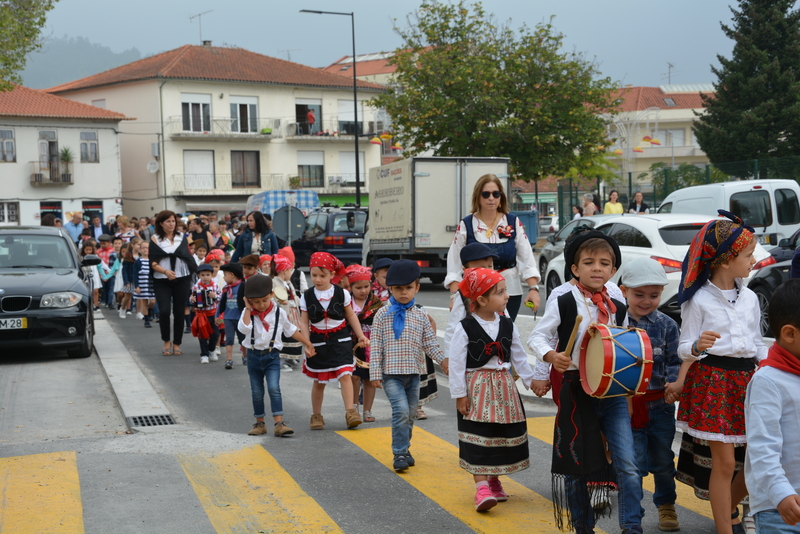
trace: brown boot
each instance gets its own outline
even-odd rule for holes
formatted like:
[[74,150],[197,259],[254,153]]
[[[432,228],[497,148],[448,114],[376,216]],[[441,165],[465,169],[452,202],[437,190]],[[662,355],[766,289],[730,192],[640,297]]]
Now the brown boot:
[[676,510],[674,504],[665,504],[658,507],[659,523],[659,530],[667,532],[675,532],[680,530],[680,527]]
[[347,409],[346,412],[346,420],[348,428],[354,428],[358,426],[363,423],[357,409]]
[[324,429],[325,423],[322,414],[312,414],[310,421],[310,430],[320,430]]

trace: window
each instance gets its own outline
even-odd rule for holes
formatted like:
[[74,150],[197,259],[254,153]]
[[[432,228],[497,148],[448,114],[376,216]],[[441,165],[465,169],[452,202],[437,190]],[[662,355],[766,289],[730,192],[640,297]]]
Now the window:
[[798,206],[798,201],[796,193],[792,190],[788,189],[777,189],[775,195],[778,218],[778,223],[784,225],[792,225],[800,223],[800,206]]
[[297,151],[298,173],[301,182],[301,186],[306,187],[324,187],[324,151]]
[[602,227],[598,229],[605,234],[615,239],[619,246],[623,246],[647,248],[651,248],[651,244],[645,235],[640,231],[633,227],[626,224],[615,223],[615,224]]
[[0,267],[6,268],[13,267],[74,268],[73,252],[69,250],[70,245],[68,241],[59,236],[27,234],[23,234],[6,238],[0,245]]
[[99,162],[97,139],[97,132],[81,132],[80,135],[81,143],[80,141],[81,162]]
[[0,202],[0,225],[19,225],[19,202]]
[[260,187],[260,166],[259,157],[260,155],[258,151],[231,151],[232,181],[232,187]]
[[[353,100],[338,100],[338,131],[348,135],[361,134],[362,132],[362,121],[356,122],[356,114]],[[363,117],[363,110],[362,112],[361,117]]]
[[215,178],[214,151],[196,150],[184,150],[183,156],[184,170],[184,182],[183,186],[184,190],[215,190]]
[[668,107],[676,107],[676,103],[673,98],[664,98],[665,105]]
[[[339,151],[339,168],[342,185],[346,185],[355,186],[356,179],[356,175],[354,151]],[[365,163],[365,157],[364,152],[359,151],[359,181],[364,184],[367,170]]]
[[91,105],[102,109],[106,109],[106,100],[104,99],[100,99],[96,100],[92,100]]
[[678,146],[685,146],[685,133],[684,129],[671,129],[667,130],[659,130],[655,132],[655,137],[660,140],[662,147]]
[[61,218],[63,221],[62,202],[60,201],[44,201],[40,203],[40,216],[42,217],[48,213],[52,213],[56,218]]
[[235,133],[258,133],[257,97],[239,97],[231,96],[230,100],[231,130]]
[[183,131],[204,132],[211,132],[211,117],[210,113],[211,95],[185,93],[181,95],[182,99],[182,117]]
[[693,224],[663,227],[658,230],[661,238],[666,245],[675,246],[687,246],[691,244],[692,239],[696,236],[698,232],[704,225],[704,223],[695,223]]
[[323,130],[322,99],[304,99],[298,98],[296,101],[296,118],[297,130],[296,135],[314,135]]
[[14,130],[0,130],[0,162],[16,162],[16,155],[14,135]]
[[316,237],[326,232],[328,215],[327,213],[317,213],[309,215],[307,222],[307,226],[306,235],[309,237]]
[[730,211],[743,219],[749,225],[753,227],[765,227],[772,224],[772,218],[769,192],[764,190],[749,191],[733,194],[730,200]]
[[658,209],[658,213],[672,213],[672,203],[670,202],[665,204],[664,204]]
[[[351,232],[347,225],[347,213],[333,213],[332,232]],[[355,223],[352,232],[364,233],[366,229],[366,220],[367,216],[366,212],[360,211],[355,211]]]

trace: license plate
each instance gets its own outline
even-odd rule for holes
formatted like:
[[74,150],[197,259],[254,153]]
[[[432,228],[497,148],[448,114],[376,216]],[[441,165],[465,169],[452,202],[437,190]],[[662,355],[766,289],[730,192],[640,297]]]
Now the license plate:
[[27,318],[16,318],[12,319],[0,319],[0,330],[23,329],[27,329]]
[[348,243],[353,244],[362,244],[364,240],[362,239],[364,238],[348,238],[347,241]]

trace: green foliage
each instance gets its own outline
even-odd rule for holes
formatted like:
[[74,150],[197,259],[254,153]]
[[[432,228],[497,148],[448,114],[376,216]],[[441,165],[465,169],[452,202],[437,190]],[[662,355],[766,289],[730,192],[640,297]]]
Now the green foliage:
[[74,155],[71,149],[65,146],[60,150],[59,155],[59,160],[64,163],[72,163],[74,159]]
[[713,163],[782,157],[800,153],[800,44],[800,12],[793,10],[794,0],[739,0],[739,11],[733,9],[734,27],[722,26],[724,33],[735,42],[731,59],[717,56],[722,68],[711,68],[718,79],[715,85],[716,95],[702,97],[707,110],[694,125],[697,141]]
[[0,0],[0,91],[12,90],[12,83],[21,84],[19,73],[25,66],[27,54],[39,48],[41,44],[39,38],[40,32],[46,20],[46,13],[54,7],[54,3],[59,0]]
[[670,166],[663,162],[656,162],[651,165],[649,169],[649,173],[642,173],[637,177],[640,181],[649,177],[653,186],[656,191],[665,191],[665,183],[670,192],[687,187],[711,183],[717,183],[729,181],[729,176],[712,165],[709,170],[710,175],[707,181],[705,166],[700,166],[689,163],[682,163],[675,169],[670,169]]
[[469,6],[462,0],[454,4],[425,1],[415,14],[409,15],[407,28],[394,27],[404,42],[390,62],[397,65],[395,86],[373,100],[374,105],[386,109],[393,121],[401,144],[409,156],[430,150],[441,156],[502,156],[510,158],[515,176],[528,180],[553,175],[594,172],[605,158],[603,149],[607,119],[599,117],[601,110],[612,116],[618,103],[611,94],[615,86],[609,78],[602,78],[596,65],[578,54],[562,52],[563,35],[555,31],[551,23],[540,23],[532,30],[523,25],[518,31],[497,24],[486,15],[480,3]]

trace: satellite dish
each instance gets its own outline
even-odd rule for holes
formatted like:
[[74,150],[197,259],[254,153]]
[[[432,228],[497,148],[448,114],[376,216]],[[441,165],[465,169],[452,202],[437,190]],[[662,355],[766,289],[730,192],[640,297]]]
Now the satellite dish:
[[157,173],[159,169],[159,165],[157,161],[152,160],[148,162],[147,167],[147,171],[152,174],[153,174]]
[[306,228],[306,219],[301,210],[292,206],[285,206],[273,212],[272,216],[273,230],[277,237],[290,243],[297,239],[301,238]]

